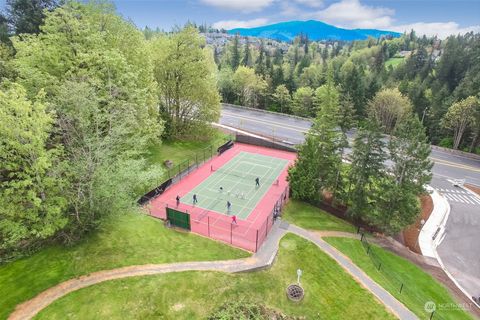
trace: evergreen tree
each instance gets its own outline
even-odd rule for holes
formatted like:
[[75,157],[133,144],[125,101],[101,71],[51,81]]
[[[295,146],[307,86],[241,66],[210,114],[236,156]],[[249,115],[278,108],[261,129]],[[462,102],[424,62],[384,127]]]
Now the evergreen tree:
[[385,177],[384,164],[387,157],[384,143],[378,125],[374,122],[369,122],[365,129],[359,129],[354,140],[351,157],[352,161],[349,174],[349,212],[351,216],[362,219],[364,221],[371,221],[373,216],[377,210],[376,204],[379,200],[379,196],[382,191],[378,186],[379,182]]
[[415,116],[411,115],[398,124],[389,143],[389,148],[390,158],[393,162],[392,173],[398,185],[404,186],[413,191],[417,195],[424,191],[424,186],[430,182],[431,178],[431,169],[433,165],[429,158],[431,150],[431,146],[428,142],[424,129],[419,119]]
[[16,34],[28,33],[33,34],[38,34],[41,26],[45,17],[44,9],[51,11],[59,5],[59,0],[6,0],[8,18],[12,31]]
[[257,59],[255,63],[255,70],[256,74],[260,75],[264,77],[266,74],[266,60],[265,56],[266,54],[264,46],[264,42],[262,39],[261,42],[259,49],[259,54]]
[[232,70],[236,70],[240,64],[241,60],[240,55],[240,51],[239,36],[237,33],[234,37],[231,49],[231,66]]
[[244,48],[244,54],[242,60],[242,65],[245,66],[251,66],[251,57],[250,46],[249,41],[247,36],[246,38]]
[[314,202],[322,199],[322,191],[331,191],[336,197],[338,194],[337,190],[340,190],[342,177],[340,176],[342,163],[342,143],[341,132],[338,131],[338,102],[334,103],[334,98],[329,98],[322,102],[319,106],[316,117],[311,128],[306,137],[306,142],[300,149],[298,158],[295,167],[289,171],[289,179],[294,197],[305,200]]

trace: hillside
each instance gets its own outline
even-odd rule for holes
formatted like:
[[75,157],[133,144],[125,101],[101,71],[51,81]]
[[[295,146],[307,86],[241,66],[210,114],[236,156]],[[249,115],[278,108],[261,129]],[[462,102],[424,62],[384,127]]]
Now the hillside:
[[363,40],[369,37],[373,37],[377,38],[386,35],[390,35],[394,37],[398,37],[402,34],[396,32],[371,29],[354,29],[352,30],[340,28],[319,21],[311,20],[306,21],[290,21],[252,28],[239,28],[228,30],[228,33],[233,34],[239,34],[243,36],[250,36],[273,39],[283,41],[291,41],[299,34],[306,34],[310,39],[315,41],[320,40],[342,40],[346,41],[359,40]]

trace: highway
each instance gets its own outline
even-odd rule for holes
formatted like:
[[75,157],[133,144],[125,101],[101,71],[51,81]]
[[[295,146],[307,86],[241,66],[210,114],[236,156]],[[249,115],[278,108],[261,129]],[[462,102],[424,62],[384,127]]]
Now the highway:
[[[460,155],[453,154],[442,150],[432,149],[430,158],[435,163],[432,169],[433,177],[430,185],[444,195],[450,204],[451,210],[449,219],[447,220],[445,236],[438,248],[437,251],[446,269],[470,296],[480,296],[480,273],[480,246],[478,246],[480,221],[480,198],[453,186],[449,180],[458,179],[465,179],[467,183],[474,184],[480,187],[480,161]],[[229,106],[224,104],[222,110],[220,124],[232,127],[294,145],[304,142],[304,135],[309,129],[312,121],[285,115]],[[349,140],[353,140],[354,132],[349,132]]]
[[[260,135],[271,137],[278,141],[281,141],[292,144],[301,144],[304,140],[304,135],[309,129],[311,125],[311,121],[303,119],[291,117],[279,114],[265,112],[248,109],[237,108],[223,104],[220,122],[221,124],[237,128]],[[434,175],[439,178],[452,179],[466,179],[466,182],[480,186],[480,160],[475,160],[462,156],[439,150],[432,150],[431,158],[434,163],[432,171]],[[349,135],[349,140],[353,139],[352,131]]]

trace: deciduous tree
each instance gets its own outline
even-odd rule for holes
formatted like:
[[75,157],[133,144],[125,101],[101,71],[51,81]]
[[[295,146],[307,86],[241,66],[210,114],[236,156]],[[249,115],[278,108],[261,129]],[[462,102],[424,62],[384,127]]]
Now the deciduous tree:
[[178,32],[152,40],[151,47],[154,66],[154,74],[158,87],[160,106],[160,114],[166,125],[165,135],[169,137],[194,136],[198,134],[197,130],[204,128],[212,122],[217,120],[220,114],[220,99],[216,85],[216,72],[212,53],[209,48],[203,48],[205,40],[200,36],[196,28],[188,27]]
[[31,101],[27,97],[25,89],[16,84],[7,84],[0,91],[0,231],[0,257],[6,258],[17,250],[27,248],[36,242],[43,240],[52,236],[64,227],[68,221],[66,211],[67,201],[62,193],[67,186],[66,180],[62,177],[58,169],[62,148],[48,147],[48,140],[53,131],[54,115],[48,112],[44,101],[45,95],[41,93]]
[[472,96],[452,104],[445,115],[442,120],[442,124],[444,128],[451,130],[453,133],[453,148],[457,150],[462,141],[465,131],[473,125],[474,125],[476,119],[475,118],[476,113],[480,107],[480,103],[476,97]]
[[377,93],[369,105],[369,116],[380,123],[385,133],[391,133],[395,127],[396,124],[412,112],[412,107],[409,99],[401,94],[399,90],[395,88],[396,89],[385,89]]

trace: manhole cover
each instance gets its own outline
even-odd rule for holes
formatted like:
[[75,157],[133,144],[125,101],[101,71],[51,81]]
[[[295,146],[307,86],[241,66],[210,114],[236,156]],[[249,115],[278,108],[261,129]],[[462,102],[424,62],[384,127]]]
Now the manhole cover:
[[304,291],[302,287],[300,285],[296,284],[292,284],[287,287],[287,295],[290,300],[297,302],[302,300],[304,296]]

